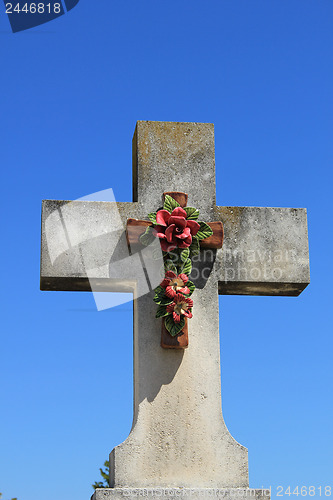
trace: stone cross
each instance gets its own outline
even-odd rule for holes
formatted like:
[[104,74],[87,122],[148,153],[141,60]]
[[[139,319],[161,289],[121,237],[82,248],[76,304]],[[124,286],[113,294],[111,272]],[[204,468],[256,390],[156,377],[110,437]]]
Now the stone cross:
[[[141,278],[127,275],[125,270],[117,276],[110,272],[110,262],[127,251],[126,239],[120,236],[129,218],[143,219],[150,212],[161,206],[162,192],[181,191],[189,194],[189,205],[199,208],[201,221],[223,221],[225,235],[222,249],[214,250],[208,272],[200,276],[205,259],[197,264],[198,276],[193,278],[195,283],[193,318],[189,322],[190,342],[187,350],[165,350],[160,347],[161,320],[155,318],[156,306],[152,299],[152,291],[135,295],[134,306],[134,417],[132,429],[127,439],[110,453],[110,489],[96,491],[95,499],[119,497],[130,489],[168,488],[192,491],[192,496],[201,489],[243,488],[246,493],[249,486],[247,449],[232,438],[223,420],[221,404],[218,294],[265,295],[299,295],[309,282],[309,266],[306,209],[293,208],[216,207],[215,179],[214,129],[211,123],[137,122],[133,143],[133,203],[43,201],[42,215],[41,290],[91,290],[132,291]],[[109,239],[104,238],[114,223],[115,231]],[[62,214],[64,206],[71,206],[64,219]],[[123,228],[115,218],[119,213]]]

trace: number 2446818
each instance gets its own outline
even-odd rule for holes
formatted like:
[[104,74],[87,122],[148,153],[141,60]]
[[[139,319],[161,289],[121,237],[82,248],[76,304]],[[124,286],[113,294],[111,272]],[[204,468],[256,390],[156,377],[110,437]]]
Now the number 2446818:
[[15,4],[11,3],[6,3],[6,14],[19,13],[27,13],[33,14],[37,13],[40,14],[49,13],[53,13],[57,14],[61,13],[61,3],[53,3],[55,4],[39,2],[41,3],[26,3],[22,4],[18,3]]
[[313,486],[300,486],[302,487],[296,486],[293,490],[290,485],[286,489],[282,486],[277,486],[277,495],[275,495],[279,497],[285,495],[290,496],[294,495],[299,496],[331,496],[332,489],[331,486],[321,486],[317,487]]

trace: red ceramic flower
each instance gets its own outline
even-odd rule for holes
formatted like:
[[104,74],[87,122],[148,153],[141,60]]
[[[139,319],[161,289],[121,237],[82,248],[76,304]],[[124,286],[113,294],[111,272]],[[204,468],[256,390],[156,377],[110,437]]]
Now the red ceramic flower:
[[186,316],[184,317],[192,318],[192,314],[191,310],[193,306],[193,299],[187,298],[180,294],[176,294],[172,303],[167,306],[167,311],[172,313],[174,322],[178,324],[181,320],[181,316]]
[[165,277],[160,286],[165,289],[165,295],[172,299],[178,294],[176,293],[189,294],[190,290],[186,285],[188,278],[186,274],[182,273],[177,276],[174,272],[170,271],[166,271]]
[[190,246],[192,242],[192,236],[196,235],[200,228],[200,225],[195,221],[186,219],[187,215],[186,211],[180,207],[176,207],[171,214],[166,210],[158,210],[156,217],[157,224],[154,228],[154,235],[161,239],[161,247],[163,251],[169,252],[176,248],[186,248]]

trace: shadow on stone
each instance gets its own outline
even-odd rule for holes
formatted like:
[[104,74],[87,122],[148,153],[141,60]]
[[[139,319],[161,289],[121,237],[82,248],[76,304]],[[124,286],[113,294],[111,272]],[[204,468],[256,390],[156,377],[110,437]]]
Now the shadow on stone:
[[[182,362],[184,351],[183,349],[176,350],[172,349],[163,349],[159,346],[160,352],[160,356],[156,359],[152,361],[151,368],[151,374],[160,372],[160,377],[152,377],[149,386],[147,383],[146,391],[144,391],[140,402],[146,398],[148,402],[153,402],[163,386],[170,384],[173,380]],[[161,370],[161,366],[163,366],[163,373]],[[167,358],[167,363],[165,363],[165,358]],[[163,365],[161,362],[163,356]]]
[[203,289],[213,269],[214,264],[216,259],[216,250],[212,249],[201,249],[200,254],[192,258],[192,270],[190,276],[190,278],[198,289]]

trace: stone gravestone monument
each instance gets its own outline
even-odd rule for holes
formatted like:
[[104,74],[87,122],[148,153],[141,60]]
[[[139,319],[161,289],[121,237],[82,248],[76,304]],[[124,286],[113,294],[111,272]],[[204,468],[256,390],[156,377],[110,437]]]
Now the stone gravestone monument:
[[[159,122],[138,122],[133,139],[133,203],[82,201],[71,202],[48,200],[43,202],[42,231],[41,290],[134,291],[134,421],[129,437],[110,453],[110,488],[97,490],[93,496],[94,500],[142,496],[178,496],[236,498],[268,498],[269,490],[249,490],[247,449],[233,439],[224,423],[221,407],[218,294],[298,296],[309,283],[309,265],[306,209],[295,208],[216,207],[215,192],[214,130],[212,124]],[[131,276],[131,266],[121,264],[141,253],[129,256],[124,231],[129,218],[142,219],[162,205],[162,193],[175,191],[188,193],[189,204],[200,209],[200,217],[207,222],[223,221],[224,241],[222,249],[210,250],[209,259],[202,250],[196,266],[193,318],[188,322],[189,344],[188,349],[162,349],[160,342],[161,319],[155,319],[156,306],[151,297],[155,294],[147,284],[147,273]],[[149,264],[143,255],[140,259],[143,268]],[[204,268],[205,276],[199,275]]]

